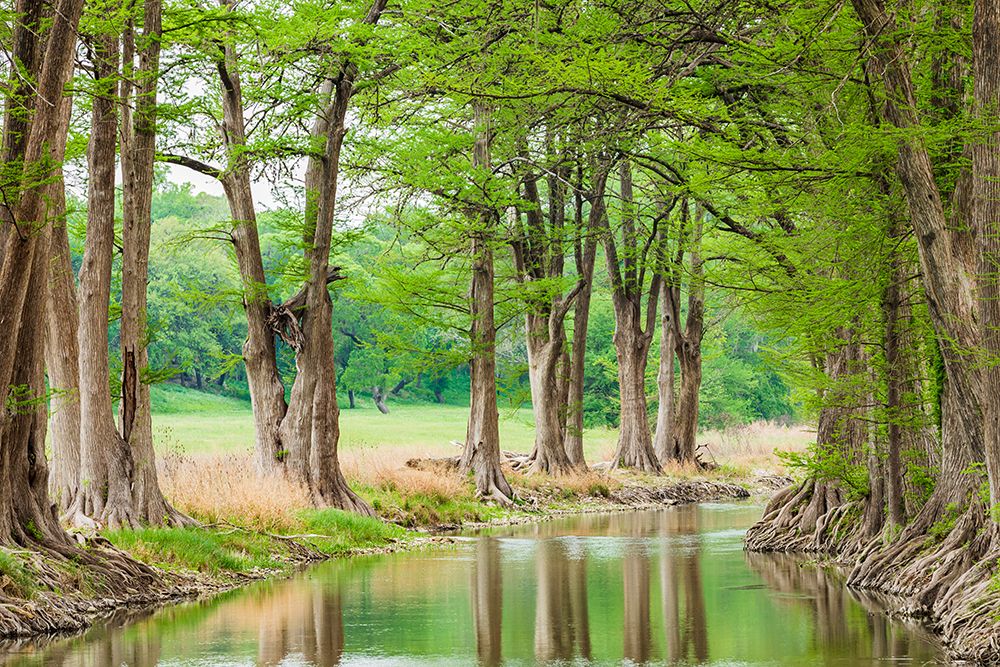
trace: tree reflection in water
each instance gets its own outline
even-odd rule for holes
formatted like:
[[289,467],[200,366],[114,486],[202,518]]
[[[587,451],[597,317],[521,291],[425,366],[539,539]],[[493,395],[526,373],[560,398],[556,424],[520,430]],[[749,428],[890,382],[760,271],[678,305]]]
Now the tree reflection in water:
[[661,596],[665,633],[665,657],[671,662],[690,660],[702,663],[709,658],[707,620],[701,573],[701,545],[699,515],[696,507],[691,506],[660,514],[660,534],[664,536],[660,563],[661,577]]
[[476,554],[472,572],[472,611],[475,621],[476,643],[479,662],[489,667],[501,664],[502,579],[501,574],[499,542],[496,538],[487,536],[479,539],[476,546]]
[[749,553],[745,554],[748,567],[761,578],[770,590],[780,594],[772,597],[781,604],[809,608],[812,618],[816,644],[823,647],[825,654],[835,661],[837,655],[857,655],[858,647],[871,646],[870,658],[880,660],[924,658],[929,660],[935,658],[933,635],[916,622],[891,623],[885,614],[886,602],[863,592],[852,592],[838,573],[816,566],[804,564],[800,558],[784,553]]

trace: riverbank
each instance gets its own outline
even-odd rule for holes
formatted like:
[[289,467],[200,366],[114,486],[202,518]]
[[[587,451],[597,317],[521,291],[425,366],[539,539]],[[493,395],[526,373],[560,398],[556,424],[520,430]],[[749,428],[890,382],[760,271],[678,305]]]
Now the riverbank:
[[[249,513],[222,518],[218,507],[212,513],[215,517],[191,513],[204,523],[199,527],[105,531],[95,535],[76,535],[85,552],[95,557],[126,555],[146,568],[144,585],[111,588],[88,578],[86,569],[53,554],[45,557],[10,551],[0,552],[0,594],[7,609],[12,611],[0,629],[0,636],[30,640],[77,633],[118,611],[154,608],[181,600],[215,595],[259,580],[285,578],[307,565],[327,559],[422,548],[449,541],[432,533],[465,527],[525,523],[568,514],[641,509],[717,500],[744,500],[765,492],[775,481],[765,476],[756,483],[738,483],[694,474],[651,477],[620,473],[593,473],[559,481],[511,473],[520,500],[514,507],[500,507],[463,496],[471,493],[471,484],[455,479],[459,487],[470,487],[457,499],[400,488],[381,488],[367,500],[380,508],[381,519],[366,518],[334,510],[296,510],[287,506],[282,514],[265,517],[251,508]],[[57,586],[35,584],[33,574],[59,572],[43,580],[61,582]]]

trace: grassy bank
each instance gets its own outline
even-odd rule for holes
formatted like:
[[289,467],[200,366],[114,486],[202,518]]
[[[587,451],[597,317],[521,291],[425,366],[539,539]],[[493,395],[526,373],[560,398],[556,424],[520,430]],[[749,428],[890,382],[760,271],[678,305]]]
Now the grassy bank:
[[[170,384],[153,387],[154,427],[164,492],[177,507],[200,522],[203,527],[105,532],[106,539],[135,557],[168,571],[220,577],[241,577],[284,570],[304,560],[396,547],[414,538],[408,529],[527,519],[552,512],[607,508],[651,501],[650,490],[664,501],[701,499],[697,493],[720,493],[726,483],[751,488],[760,474],[781,472],[773,448],[800,449],[812,435],[802,429],[757,424],[704,435],[699,441],[710,443],[703,456],[719,464],[712,472],[674,467],[656,478],[623,472],[593,472],[557,479],[506,471],[519,499],[517,506],[504,508],[478,501],[471,481],[433,461],[459,453],[453,442],[463,438],[468,409],[462,406],[394,404],[388,416],[366,405],[342,412],[341,462],[350,484],[378,513],[379,520],[360,517],[333,510],[310,510],[307,492],[281,476],[260,480],[252,460],[253,424],[248,403],[239,399],[197,392]],[[508,410],[502,417],[501,434],[505,450],[528,451],[534,439],[529,410]],[[585,432],[589,462],[610,458],[617,434],[608,428]],[[17,570],[0,564],[12,584],[17,586]]]

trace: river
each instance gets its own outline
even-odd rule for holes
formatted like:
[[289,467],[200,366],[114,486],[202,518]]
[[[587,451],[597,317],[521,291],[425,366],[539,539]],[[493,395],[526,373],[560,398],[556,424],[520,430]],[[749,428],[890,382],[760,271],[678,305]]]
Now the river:
[[132,666],[355,665],[589,665],[636,664],[801,666],[925,665],[944,661],[938,645],[919,625],[889,620],[872,601],[861,601],[845,588],[840,577],[787,556],[743,553],[741,541],[744,530],[760,516],[759,506],[704,504],[649,511],[569,516],[530,525],[500,528],[457,537],[453,546],[330,562],[315,566],[289,580],[259,583],[209,600],[179,604],[148,614],[125,614],[72,639],[48,643],[11,645],[0,656],[0,664],[78,667]]

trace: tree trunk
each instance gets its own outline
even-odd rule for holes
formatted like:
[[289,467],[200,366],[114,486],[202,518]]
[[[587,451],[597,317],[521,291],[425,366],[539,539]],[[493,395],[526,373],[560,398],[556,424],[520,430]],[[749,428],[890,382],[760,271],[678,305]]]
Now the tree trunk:
[[645,374],[655,319],[659,290],[662,278],[657,270],[652,272],[644,312],[642,304],[645,289],[641,275],[646,272],[637,265],[641,254],[638,249],[633,206],[632,177],[628,161],[621,163],[620,183],[622,204],[622,239],[625,252],[620,261],[614,233],[609,229],[604,229],[604,242],[607,265],[612,284],[612,299],[615,315],[615,328],[613,340],[617,356],[620,399],[620,419],[618,443],[612,463],[613,467],[626,467],[659,474],[661,468],[653,447],[648,420],[645,390]]
[[350,409],[356,409],[355,395],[353,390],[348,390],[349,406]]
[[658,394],[657,420],[654,435],[654,450],[661,464],[671,459],[679,458],[674,446],[674,436],[673,429],[675,418],[675,364],[676,351],[675,330],[672,320],[674,309],[673,302],[678,296],[673,286],[665,285],[662,294],[661,334],[659,366],[657,378]]
[[[886,372],[887,446],[885,469],[885,496],[888,519],[893,526],[900,527],[905,524],[904,483],[901,458],[903,447],[904,426],[902,422],[913,407],[904,402],[904,390],[908,379],[906,374],[911,371],[903,358],[902,346],[903,330],[906,324],[902,316],[904,282],[907,278],[903,259],[898,251],[894,251],[890,259],[890,272],[889,281],[883,293],[884,341]],[[897,245],[901,236],[897,221],[893,220],[890,225],[889,236]]]
[[[473,230],[471,241],[472,276],[470,293],[471,339],[470,380],[470,412],[464,449],[460,461],[460,470],[473,473],[478,495],[483,498],[491,498],[505,505],[512,502],[514,494],[501,469],[496,382],[494,295],[494,260],[490,240],[496,224],[495,212],[484,207],[479,219],[478,229]],[[489,110],[478,102],[473,110],[476,135],[472,162],[474,168],[489,168],[491,134]]]
[[679,349],[691,344],[682,354],[678,354],[681,376],[681,381],[673,433],[674,446],[673,454],[680,463],[691,463],[695,461],[699,406],[699,394],[702,376],[700,343],[684,341],[678,345]]
[[526,314],[526,344],[528,355],[528,369],[535,426],[535,439],[531,472],[559,475],[571,473],[573,467],[566,452],[563,439],[561,389],[558,373],[563,350],[564,337],[561,328],[561,317],[558,323],[552,323],[553,313],[530,313]]
[[[98,35],[93,40],[95,77],[100,83],[92,108],[92,129],[88,150],[89,167],[87,236],[80,276],[79,328],[78,333],[81,423],[80,433],[79,466],[75,473],[72,503],[66,507],[69,520],[73,525],[92,525],[96,521],[110,520],[132,524],[130,515],[120,520],[119,513],[131,511],[131,495],[129,487],[133,466],[131,451],[116,429],[109,386],[108,337],[107,330],[114,236],[115,194],[115,153],[117,133],[114,80],[118,70],[118,40],[113,35]],[[112,512],[105,514],[110,505]]]
[[[138,70],[132,71],[134,36],[130,28],[126,31],[124,66],[121,145],[123,183],[121,356],[122,360],[122,397],[120,405],[121,436],[130,448],[129,502],[113,502],[111,496],[99,520],[106,525],[174,524],[179,525],[192,522],[167,503],[159,487],[152,436],[149,383],[144,376],[149,372],[147,310],[147,292],[155,147],[161,25],[161,0],[145,0],[142,39]],[[135,79],[134,113],[130,113],[129,95],[131,78]]]
[[921,272],[931,318],[940,347],[946,375],[944,396],[950,407],[942,422],[942,472],[933,497],[925,506],[917,528],[937,520],[938,514],[951,502],[965,503],[970,484],[970,476],[961,474],[972,462],[983,458],[983,432],[981,374],[965,351],[980,347],[980,336],[975,325],[975,264],[964,250],[973,220],[969,214],[971,184],[965,172],[960,176],[951,200],[952,220],[948,219],[935,179],[930,156],[921,134],[911,130],[919,126],[916,98],[908,59],[893,19],[879,0],[852,0],[867,36],[875,42],[874,76],[883,80],[887,94],[884,115],[892,125],[906,131],[900,135],[896,168],[908,202],[911,224],[917,238]]
[[[5,201],[6,220],[18,220],[20,233],[5,233],[0,261],[0,332],[0,387],[5,387],[6,407],[0,421],[0,543],[33,549],[41,547],[69,549],[69,540],[57,520],[48,496],[48,471],[46,466],[44,401],[36,400],[45,394],[43,371],[44,324],[51,230],[45,215],[44,195],[59,151],[63,104],[50,103],[61,98],[72,71],[76,32],[83,6],[82,0],[61,0],[56,4],[43,57],[37,61],[40,72],[35,84],[37,100],[26,139],[7,156],[23,159],[24,174],[13,211]],[[32,30],[19,31],[21,39],[39,40]],[[0,610],[0,615],[21,614],[15,610]],[[31,48],[41,48],[40,40]]]
[[635,333],[631,311],[616,313],[616,330],[613,338],[617,356],[620,399],[620,413],[619,436],[612,466],[632,468],[646,472],[659,472],[661,468],[653,449],[648,417],[645,389],[645,374],[650,343],[649,335]]
[[285,388],[277,366],[275,334],[270,321],[273,309],[268,290],[261,251],[247,155],[244,150],[246,135],[242,93],[237,56],[233,47],[227,46],[218,67],[222,91],[223,125],[228,157],[227,169],[221,179],[233,220],[232,240],[243,285],[243,306],[247,318],[248,334],[242,349],[255,424],[255,451],[259,473],[263,474],[281,469],[281,462],[288,452],[280,437],[280,425],[286,414]]
[[1000,6],[995,2],[976,0],[973,25],[973,71],[976,114],[985,127],[995,128],[975,138],[973,149],[973,226],[978,230],[979,260],[978,322],[982,332],[982,347],[988,357],[983,372],[983,388],[985,399],[982,404],[984,423],[984,452],[989,481],[991,508],[1000,503],[1000,405],[996,399],[1000,394],[1000,132],[995,129],[1000,107]]
[[[576,253],[578,278],[583,284],[574,304],[574,318],[567,406],[567,421],[565,437],[565,446],[570,463],[575,466],[585,466],[583,434],[584,426],[583,406],[586,363],[586,348],[590,303],[593,290],[593,278],[598,238],[597,232],[601,228],[605,214],[605,204],[604,195],[608,172],[607,167],[598,167],[595,171],[589,197],[590,209],[588,213],[586,230],[581,230],[585,235],[581,249]],[[578,204],[578,219],[582,219],[582,200]]]
[[[346,115],[357,69],[346,62],[337,81],[330,86],[329,102],[317,117],[313,129],[313,137],[325,147],[322,159],[310,158],[306,175],[306,209],[304,223],[308,271],[304,292],[304,303],[299,315],[301,337],[296,350],[296,378],[293,385],[287,413],[281,424],[279,434],[288,451],[288,467],[298,479],[306,481],[314,502],[373,516],[375,511],[350,489],[340,469],[338,456],[339,426],[339,407],[337,403],[335,350],[332,332],[332,303],[328,288],[330,272],[329,259],[331,247],[338,182],[340,153],[346,128]],[[385,2],[377,0],[371,11],[380,14]]]
[[385,398],[384,389],[379,386],[372,387],[372,393],[373,401],[380,413],[385,414],[389,414],[390,411],[385,402]]
[[[66,220],[65,187],[61,169],[59,167],[48,192],[49,210],[46,216],[52,222],[51,259],[46,312],[45,356],[49,387],[52,394],[50,400],[50,437],[52,456],[52,469],[49,482],[51,495],[59,508],[63,511],[73,500],[79,476],[80,448],[80,399],[77,301]],[[59,131],[62,143],[57,155],[58,165],[62,162],[72,103],[70,97],[63,99],[63,124]]]

